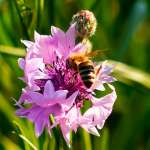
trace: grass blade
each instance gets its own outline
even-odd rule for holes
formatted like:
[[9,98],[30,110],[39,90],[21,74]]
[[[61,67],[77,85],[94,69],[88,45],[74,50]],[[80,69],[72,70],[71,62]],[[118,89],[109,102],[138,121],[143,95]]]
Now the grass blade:
[[12,150],[10,149],[16,150],[20,150],[21,148],[12,141],[12,140],[5,136],[0,134],[0,140],[1,138],[0,142],[6,150]]
[[108,150],[109,145],[108,140],[109,142],[109,133],[107,128],[104,128],[103,131],[102,139],[100,140],[102,140],[101,145],[101,150]]
[[91,141],[90,136],[89,132],[88,134],[85,130],[82,130],[83,141],[84,143],[84,148],[87,150],[92,150]]
[[133,81],[143,85],[144,86],[148,88],[150,88],[150,74],[147,73],[143,71],[133,67],[127,65],[123,63],[112,60],[109,60],[108,63],[112,65],[112,64],[115,65],[114,72],[116,76],[118,76],[118,80],[120,80],[119,78],[121,78]]
[[23,135],[21,134],[19,134],[19,137],[23,139],[24,141],[30,145],[30,147],[34,149],[34,150],[38,150],[36,146],[28,139]]
[[2,53],[16,56],[23,57],[25,56],[25,50],[21,48],[17,48],[9,46],[1,45],[0,46],[0,53]]
[[[31,140],[28,139],[25,135],[26,132],[27,134],[27,130],[24,130],[24,127],[26,127],[21,125],[16,121],[14,120],[13,122],[15,126],[16,130],[15,128],[14,134],[15,133],[22,139],[23,139],[25,147],[26,150],[30,150],[30,146],[31,147],[35,150],[37,150],[37,147],[32,143],[33,142],[33,138],[31,136],[30,138]],[[32,140],[32,142],[30,141]],[[29,131],[30,133],[30,130]]]

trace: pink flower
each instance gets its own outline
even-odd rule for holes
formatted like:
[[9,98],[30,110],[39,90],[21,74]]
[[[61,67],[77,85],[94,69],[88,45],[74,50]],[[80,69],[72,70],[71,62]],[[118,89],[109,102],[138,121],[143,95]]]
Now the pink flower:
[[[117,97],[114,87],[112,85],[108,84],[108,86],[112,89],[112,93],[109,94],[101,98],[97,98],[93,97],[92,100],[92,107],[87,110],[83,115],[83,118],[85,118],[89,119],[87,124],[86,122],[86,124],[81,127],[85,128],[88,132],[94,132],[90,129],[96,126],[98,129],[102,129],[105,122],[105,121],[108,117],[112,111],[112,108],[115,101]],[[95,134],[97,134],[98,133],[95,128],[94,133]]]
[[49,81],[47,81],[45,85],[43,94],[36,92],[29,91],[26,95],[25,99],[23,99],[27,101],[25,102],[28,103],[32,104],[32,107],[28,109],[21,108],[17,110],[16,114],[22,117],[26,117],[27,118],[35,123],[35,127],[36,135],[39,136],[40,136],[43,131],[44,127],[48,128],[48,129],[50,133],[50,127],[49,116],[51,113],[54,117],[54,118],[59,116],[64,116],[67,111],[69,111],[70,108],[73,104],[78,93],[78,91],[72,94],[70,97],[66,98],[67,92],[69,91],[65,90],[61,90],[55,91],[52,83],[49,79]]
[[[56,27],[52,27],[51,30],[52,35],[41,35],[36,32],[34,37],[35,41],[34,42],[26,41],[22,41],[27,47],[27,53],[25,59],[21,58],[18,61],[20,67],[24,72],[24,77],[20,78],[26,83],[26,87],[22,91],[21,97],[17,103],[17,106],[20,108],[15,112],[18,116],[27,118],[32,121],[35,125],[35,132],[37,136],[40,136],[45,128],[50,132],[55,126],[59,125],[63,134],[64,138],[69,146],[70,142],[70,131],[76,132],[79,126],[81,127],[88,131],[88,132],[98,136],[99,134],[97,129],[102,129],[105,121],[111,113],[113,105],[116,99],[116,93],[114,88],[110,83],[116,80],[110,76],[112,69],[111,67],[107,66],[105,62],[93,67],[99,69],[96,79],[90,89],[85,86],[83,82],[79,73],[75,70],[67,67],[66,62],[67,58],[73,53],[82,52],[86,52],[86,46],[82,43],[76,44],[75,26],[73,23],[70,27],[66,33]],[[96,89],[100,91],[105,90],[104,84],[107,84],[112,91],[112,92],[105,96],[97,99],[94,95]],[[86,101],[91,101],[91,106],[87,109],[85,113],[81,114],[81,109],[83,108]],[[48,119],[52,116],[54,120],[53,122]],[[28,105],[28,108],[23,106]]]

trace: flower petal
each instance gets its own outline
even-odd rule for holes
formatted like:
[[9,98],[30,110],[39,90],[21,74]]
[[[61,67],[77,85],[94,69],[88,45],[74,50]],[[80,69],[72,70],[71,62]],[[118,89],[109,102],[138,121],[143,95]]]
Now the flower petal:
[[41,93],[35,92],[28,92],[28,95],[31,97],[30,102],[30,103],[34,103],[38,105],[42,105],[43,102],[44,104],[44,97]]
[[19,66],[23,71],[25,67],[25,62],[24,58],[19,58],[18,61]]
[[68,145],[70,145],[70,128],[68,124],[66,123],[65,119],[63,120],[61,120],[60,125],[63,136]]
[[27,49],[28,51],[30,47],[32,47],[34,43],[30,41],[25,40],[21,40],[21,41],[28,49]]
[[64,110],[68,110],[73,104],[78,94],[78,91],[77,91],[73,93],[70,97],[66,99],[62,105],[63,105],[64,109]]
[[51,27],[51,33],[53,37],[58,37],[59,39],[59,36],[64,36],[65,34],[62,30],[56,27],[52,26]]
[[65,100],[68,92],[67,90],[59,90],[55,92],[55,97],[58,101],[60,99],[61,100]]
[[37,137],[39,137],[42,133],[44,129],[44,128],[46,125],[46,121],[47,119],[43,116],[39,115],[36,119],[35,124],[35,132]]
[[51,99],[54,95],[55,90],[53,84],[51,80],[48,80],[45,85],[44,90],[44,97],[47,98]]
[[94,135],[99,136],[100,136],[96,128],[95,127],[91,127],[87,125],[86,125],[81,126],[88,132]]
[[68,48],[72,49],[75,45],[75,36],[76,38],[75,30],[75,24],[72,24],[69,28],[67,32],[66,33],[66,39],[68,42],[67,41],[68,47]]
[[113,90],[112,93],[109,94],[99,99],[94,97],[93,96],[92,103],[93,101],[93,106],[86,111],[83,116],[84,117],[89,119],[90,121],[88,122],[92,125],[97,126],[100,130],[103,126],[105,121],[108,117],[112,111],[112,108],[117,96],[116,97],[116,93],[114,87],[111,85],[108,86]]
[[38,32],[34,31],[34,36],[35,42],[37,42],[38,43],[40,39],[41,36]]
[[75,107],[77,106],[75,104],[69,111],[66,116],[66,118],[67,118],[70,125],[73,131],[74,130],[76,133],[77,129],[77,128],[79,124],[79,119],[80,115],[79,108]]
[[115,100],[116,100],[117,96],[115,90],[115,89],[112,85],[108,84],[109,87],[113,90],[112,93],[109,94],[99,99],[94,97],[93,96],[92,103],[93,101],[93,106],[104,106],[104,105],[109,108],[112,108],[113,105]]

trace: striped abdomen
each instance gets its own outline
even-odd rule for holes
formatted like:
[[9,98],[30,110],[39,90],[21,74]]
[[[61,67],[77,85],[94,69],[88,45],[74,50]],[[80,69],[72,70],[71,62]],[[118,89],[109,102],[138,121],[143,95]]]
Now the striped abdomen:
[[93,64],[90,60],[83,62],[78,65],[78,71],[80,75],[82,80],[83,80],[84,85],[88,88],[90,88],[92,85],[95,79],[95,73],[94,69]]

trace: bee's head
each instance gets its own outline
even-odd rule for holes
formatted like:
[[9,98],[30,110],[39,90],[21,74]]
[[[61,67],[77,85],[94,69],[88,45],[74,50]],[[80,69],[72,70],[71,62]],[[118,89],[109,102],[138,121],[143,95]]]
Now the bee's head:
[[66,68],[72,68],[72,66],[73,60],[70,58],[69,57],[66,61]]
[[77,65],[76,66],[75,59],[73,58],[68,58],[66,61],[66,68],[70,69],[68,68],[72,69],[70,68],[76,69]]

